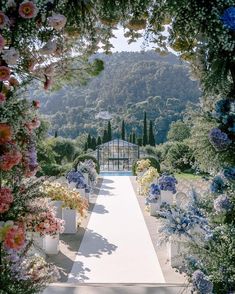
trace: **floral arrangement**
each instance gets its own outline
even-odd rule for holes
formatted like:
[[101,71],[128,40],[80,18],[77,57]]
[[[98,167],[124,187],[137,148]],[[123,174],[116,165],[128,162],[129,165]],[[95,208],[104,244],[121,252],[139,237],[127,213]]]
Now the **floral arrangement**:
[[63,233],[64,227],[64,223],[62,219],[56,218],[55,213],[49,203],[48,200],[44,199],[37,199],[37,200],[33,202],[28,204],[28,209],[27,213],[23,218],[22,216],[22,221],[25,225],[26,230],[29,232],[35,232],[40,234],[40,236],[51,235],[51,236],[56,235],[60,233]]
[[89,193],[90,192],[90,188],[88,184],[87,184],[83,175],[81,171],[79,171],[71,170],[67,175],[66,177],[69,183],[73,182],[74,183],[76,184],[76,188],[79,189],[85,189],[85,191]]
[[137,178],[137,182],[141,188],[141,192],[142,194],[147,196],[149,192],[150,186],[158,176],[159,175],[157,169],[153,168],[155,167],[150,167],[143,175]]
[[136,171],[138,172],[136,173],[140,173],[144,171],[145,171],[150,168],[151,164],[150,160],[148,159],[141,159],[143,160],[138,160],[136,164],[137,166]]
[[84,216],[88,208],[88,201],[79,194],[76,190],[72,190],[56,182],[50,182],[46,181],[43,186],[42,188],[44,192],[47,196],[53,200],[59,200],[64,202],[63,206],[71,209],[75,209],[79,212],[81,216]]
[[83,174],[86,173],[88,174],[89,180],[93,183],[95,183],[97,178],[97,174],[95,166],[95,163],[91,160],[86,160],[83,162],[79,162],[78,166],[77,167],[77,171]]
[[151,203],[156,203],[158,200],[161,194],[161,191],[159,185],[153,183],[152,185],[151,183],[149,194],[147,198],[146,199],[146,205],[149,205]]
[[174,195],[176,192],[176,187],[177,181],[175,177],[171,175],[165,174],[163,174],[159,179],[159,185],[161,190],[166,191],[171,191]]

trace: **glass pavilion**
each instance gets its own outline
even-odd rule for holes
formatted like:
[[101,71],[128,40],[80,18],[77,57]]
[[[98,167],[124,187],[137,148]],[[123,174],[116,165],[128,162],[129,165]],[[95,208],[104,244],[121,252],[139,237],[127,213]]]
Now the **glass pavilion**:
[[139,157],[139,146],[120,139],[115,139],[111,141],[103,144],[102,144],[97,147],[97,159],[99,162],[101,171],[127,171],[131,170],[132,165]]

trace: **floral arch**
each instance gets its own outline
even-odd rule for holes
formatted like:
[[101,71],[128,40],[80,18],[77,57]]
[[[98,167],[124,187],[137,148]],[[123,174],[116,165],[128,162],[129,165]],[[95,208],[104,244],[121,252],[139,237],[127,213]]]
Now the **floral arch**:
[[[178,0],[173,1],[137,0],[38,0],[31,1],[13,0],[1,0],[0,5],[0,200],[0,222],[6,222],[0,229],[0,284],[6,287],[1,293],[36,293],[44,284],[43,279],[34,280],[32,274],[23,279],[7,261],[13,249],[15,258],[22,258],[21,254],[27,247],[22,219],[27,215],[27,202],[40,196],[28,179],[35,174],[38,168],[36,153],[36,143],[40,138],[40,121],[37,111],[39,104],[36,98],[32,103],[27,98],[27,85],[35,80],[39,80],[47,91],[52,85],[57,86],[70,81],[78,76],[83,79],[99,73],[103,65],[98,59],[90,63],[88,58],[100,48],[106,53],[110,53],[111,46],[110,39],[113,35],[112,31],[118,24],[126,28],[125,35],[131,43],[143,34],[147,42],[151,42],[160,54],[166,54],[169,46],[179,53],[180,57],[190,63],[192,75],[200,81],[204,96],[201,102],[201,110],[197,117],[197,122],[193,128],[194,149],[196,158],[201,169],[215,174],[221,172],[227,181],[219,186],[218,180],[214,184],[216,194],[228,189],[226,199],[232,208],[228,210],[224,209],[223,219],[217,224],[211,218],[209,221],[215,230],[214,238],[209,251],[208,247],[203,248],[201,253],[202,260],[210,251],[211,256],[217,256],[220,250],[227,249],[227,259],[220,260],[220,268],[215,259],[208,260],[207,265],[194,264],[194,269],[200,270],[197,279],[206,282],[208,278],[213,282],[215,293],[227,293],[235,290],[234,259],[234,245],[235,233],[233,228],[234,222],[235,201],[234,196],[235,162],[235,8],[233,0],[198,1]],[[13,291],[11,281],[16,281]],[[44,267],[48,269],[47,278],[49,269],[45,262]],[[192,276],[190,270],[187,275]]]

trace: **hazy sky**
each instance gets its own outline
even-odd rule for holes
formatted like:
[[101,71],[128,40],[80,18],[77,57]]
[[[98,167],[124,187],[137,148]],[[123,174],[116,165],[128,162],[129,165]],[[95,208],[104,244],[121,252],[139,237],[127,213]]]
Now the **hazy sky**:
[[[114,52],[127,51],[141,51],[142,48],[141,47],[143,43],[143,38],[138,39],[138,41],[130,44],[128,44],[127,40],[124,36],[124,30],[125,29],[121,28],[117,30],[114,30],[113,32],[117,38],[112,38],[111,40],[111,44],[115,47],[111,50]],[[151,47],[149,47],[145,49],[151,49]]]

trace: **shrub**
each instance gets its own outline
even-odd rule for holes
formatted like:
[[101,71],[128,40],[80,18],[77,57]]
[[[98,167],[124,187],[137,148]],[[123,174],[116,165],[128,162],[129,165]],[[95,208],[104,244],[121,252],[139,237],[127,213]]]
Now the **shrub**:
[[79,156],[75,159],[73,163],[73,167],[77,170],[77,166],[79,162],[84,162],[86,160],[91,160],[95,163],[96,167],[96,170],[99,175],[100,171],[100,168],[98,160],[94,157],[89,155],[83,155]]
[[143,160],[148,159],[150,162],[150,166],[156,168],[159,173],[160,171],[160,164],[158,160],[156,158],[152,157],[144,157],[137,160],[137,161],[133,163],[132,167],[132,171],[133,175],[136,175],[137,163],[140,160],[145,159]]

